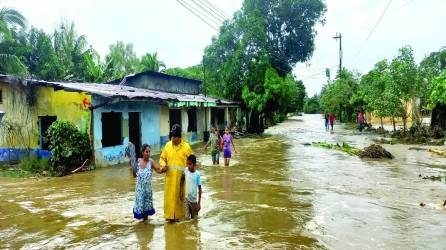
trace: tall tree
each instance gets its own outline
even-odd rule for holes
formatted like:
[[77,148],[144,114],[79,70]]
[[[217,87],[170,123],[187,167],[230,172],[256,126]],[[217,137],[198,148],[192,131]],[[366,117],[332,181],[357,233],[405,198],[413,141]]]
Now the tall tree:
[[36,78],[44,80],[60,80],[64,78],[63,73],[63,67],[58,58],[52,45],[52,41],[50,36],[46,34],[43,30],[39,30],[33,27],[28,33],[27,38],[29,52],[26,56],[26,64],[31,74]]
[[163,71],[167,68],[166,67],[165,63],[158,59],[158,56],[156,52],[154,53],[147,53],[141,57],[141,59],[138,68],[138,72],[142,72],[148,70],[158,72],[165,72]]
[[131,43],[127,44],[121,41],[119,41],[114,44],[110,45],[109,49],[109,53],[106,57],[106,64],[109,64],[110,66],[106,73],[108,77],[115,79],[124,77],[126,75],[136,73],[139,62],[138,58],[133,50],[133,46]]
[[[415,98],[418,97],[418,93],[420,89],[420,83],[418,73],[418,68],[415,62],[412,48],[409,46],[405,46],[399,49],[399,54],[392,61],[390,65],[390,72],[392,79],[390,88],[392,93],[396,94],[401,100],[404,103],[401,108],[401,116],[403,120],[404,131],[406,131],[407,125],[407,119],[409,114],[412,113],[412,119],[417,122],[419,120],[419,116],[417,113],[418,107],[415,106],[417,102]],[[407,103],[412,101],[412,110],[407,110],[408,107]]]
[[421,86],[420,92],[421,98],[421,103],[423,108],[428,109],[429,101],[433,86],[433,80],[441,74],[446,67],[446,47],[442,47],[439,51],[432,52],[421,61],[419,67],[420,82]]
[[204,79],[204,69],[202,64],[198,64],[185,68],[181,68],[177,67],[173,68],[169,68],[164,71],[164,73],[171,75],[189,78],[192,79],[203,81]]
[[365,101],[367,110],[373,112],[374,116],[375,115],[381,119],[381,127],[384,126],[383,122],[383,118],[388,116],[395,115],[390,109],[389,101],[386,94],[386,89],[389,85],[391,80],[389,69],[389,64],[386,60],[382,60],[375,64],[374,68],[366,74],[362,76],[360,86],[359,85],[360,94]]
[[[12,34],[11,27],[18,27],[25,28],[26,21],[22,14],[15,10],[11,8],[6,8],[4,7],[0,9],[0,42],[12,39]],[[4,53],[0,53],[0,72],[7,73],[26,74],[27,70],[25,66],[18,57],[13,54]]]
[[341,121],[350,121],[354,120],[354,112],[363,107],[354,106],[350,101],[354,96],[357,92],[359,88],[358,80],[359,76],[356,74],[345,69],[340,72],[341,73],[333,83],[328,85],[325,85],[321,93],[320,102],[321,109],[325,112],[332,112],[337,114]]
[[[211,45],[205,49],[205,60],[207,91],[210,95],[220,96],[243,101],[251,110],[251,118],[264,114],[271,118],[276,112],[281,113],[288,104],[280,103],[280,99],[274,99],[270,102],[270,97],[281,95],[282,86],[287,84],[285,80],[286,76],[291,73],[293,66],[297,63],[309,59],[314,49],[315,24],[324,21],[323,16],[326,9],[324,3],[319,0],[308,1],[304,0],[245,0],[241,10],[235,13],[232,19],[224,22],[220,30],[219,36],[213,39]],[[252,120],[250,130],[255,131],[260,126],[258,121]]]
[[87,53],[88,48],[88,44],[85,36],[83,35],[79,36],[75,28],[74,22],[69,23],[67,22],[62,22],[59,27],[54,33],[54,48],[57,55],[61,63],[64,67],[64,80],[75,80],[82,81],[87,78],[88,72],[87,64],[85,60],[85,53]]

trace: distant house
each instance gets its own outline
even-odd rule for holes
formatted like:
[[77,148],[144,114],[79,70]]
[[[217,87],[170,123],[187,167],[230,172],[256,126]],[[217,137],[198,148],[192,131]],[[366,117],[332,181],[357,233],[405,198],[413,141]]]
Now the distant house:
[[[170,126],[177,123],[182,125],[185,138],[190,142],[202,140],[209,128],[213,116],[217,122],[229,123],[229,109],[237,110],[235,102],[210,98],[197,94],[200,82],[184,78],[173,77],[162,74],[160,77],[171,79],[169,81],[154,83],[146,83],[146,88],[138,88],[128,85],[84,83],[69,83],[53,82],[19,78],[14,76],[0,75],[0,122],[4,121],[0,128],[2,134],[0,140],[0,161],[16,161],[25,155],[34,154],[40,157],[49,157],[48,143],[45,137],[46,130],[55,120],[66,120],[74,123],[81,130],[89,133],[92,143],[94,161],[97,166],[113,165],[125,162],[124,149],[129,141],[133,142],[139,149],[142,143],[151,143],[153,152],[157,153],[169,139]],[[7,125],[12,125],[17,129],[9,131]],[[125,79],[134,83],[131,76]],[[161,86],[160,90],[155,89],[157,85]],[[214,115],[218,113],[224,118]],[[166,88],[163,84],[171,86]],[[140,87],[144,85],[135,85]]]

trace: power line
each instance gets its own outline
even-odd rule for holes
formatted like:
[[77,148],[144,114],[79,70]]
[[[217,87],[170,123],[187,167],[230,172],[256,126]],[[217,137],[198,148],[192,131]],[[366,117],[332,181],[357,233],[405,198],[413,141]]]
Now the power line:
[[196,0],[190,0],[203,11],[204,11],[205,14],[212,19],[212,18],[219,24],[220,24],[225,20],[218,16],[217,16],[211,12],[210,12],[206,6],[204,6],[200,3],[195,1]]
[[227,14],[219,8],[207,0],[204,0],[205,2],[221,14],[224,19],[230,19],[230,15]]
[[391,14],[392,14],[409,5],[413,3],[415,0],[410,0],[406,2],[400,6],[394,9],[390,12],[388,13]]
[[[203,12],[199,11],[194,7],[190,4],[183,0],[175,0],[197,17],[204,22],[217,31],[219,30],[212,24],[208,21],[214,21],[215,24],[215,20],[209,20],[209,16],[207,15],[203,15]],[[281,54],[277,55],[272,53],[268,53],[267,55],[280,61],[286,61],[290,60],[284,56],[288,56],[287,54],[283,55]],[[209,8],[214,8],[214,10],[218,10],[224,14],[226,15],[225,13],[206,0],[203,0],[207,3],[212,7],[206,6]],[[193,0],[190,0],[213,17],[216,18],[215,15],[213,15],[203,8],[204,7]],[[284,71],[288,71],[288,69],[284,69],[284,68],[278,65],[274,65],[279,69]],[[217,25],[221,25],[221,23],[216,23]],[[201,3],[201,0],[197,0],[200,1]]]
[[221,15],[218,11],[219,10],[217,10],[208,4],[208,3],[201,0],[197,0],[201,3],[208,9],[212,12],[219,17],[222,22],[230,18],[228,18],[225,16]]
[[373,34],[379,24],[383,18],[385,14],[390,6],[392,2],[392,0],[389,0],[388,4],[387,5],[381,14],[379,18],[375,24],[371,31],[363,43],[358,51],[354,57],[355,60],[359,55],[363,49],[365,45]]
[[180,0],[175,0],[179,3],[193,14],[204,22],[212,28],[217,31],[219,30],[207,21],[201,16],[192,10],[191,9],[190,7],[186,6],[187,5]]
[[[216,25],[216,27],[218,27],[220,26],[222,22],[217,19],[213,18],[212,19],[212,14],[209,14],[209,11],[206,11],[201,5],[197,5],[194,0],[191,0],[192,2],[181,0],[183,3],[187,5],[191,8],[197,13],[201,15],[203,17],[209,22],[210,22]],[[204,12],[199,10],[196,6],[197,6],[205,11]]]

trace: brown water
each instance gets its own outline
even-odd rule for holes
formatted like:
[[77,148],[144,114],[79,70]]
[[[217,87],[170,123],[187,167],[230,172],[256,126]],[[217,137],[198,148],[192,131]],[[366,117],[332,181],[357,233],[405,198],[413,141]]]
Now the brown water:
[[[110,167],[60,178],[18,180],[14,179],[0,179],[0,248],[69,248],[82,249],[86,248],[217,249],[229,248],[234,249],[284,248],[289,249],[313,248],[320,249],[388,249],[414,248],[421,249],[446,249],[446,211],[438,206],[446,196],[446,183],[420,179],[418,175],[446,175],[446,160],[425,151],[409,151],[408,146],[398,145],[385,147],[397,157],[393,160],[369,161],[326,149],[302,146],[304,142],[323,141],[332,142],[343,141],[362,147],[370,144],[371,134],[360,134],[339,125],[332,134],[324,131],[321,116],[308,115],[301,117],[295,117],[267,131],[265,136],[235,140],[239,152],[233,159],[229,168],[210,166],[210,157],[197,145],[194,150],[198,156],[203,183],[203,207],[198,220],[167,225],[163,219],[163,176],[155,174],[153,181],[156,214],[147,224],[135,221],[132,214],[135,181],[127,166]],[[427,207],[422,208],[418,205],[421,201],[427,203]]]

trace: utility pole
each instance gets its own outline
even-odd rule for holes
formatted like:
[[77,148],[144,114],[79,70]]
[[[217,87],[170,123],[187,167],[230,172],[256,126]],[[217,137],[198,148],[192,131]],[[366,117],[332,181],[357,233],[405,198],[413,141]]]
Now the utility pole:
[[340,39],[339,40],[339,70],[338,74],[340,74],[342,70],[342,35],[340,32],[338,36],[337,32],[335,37],[332,37],[336,40]]
[[203,65],[203,89],[204,95],[206,98],[206,78],[205,63],[205,55],[203,55],[203,63],[202,61]]
[[[207,104],[208,103],[204,102],[204,106],[205,128],[204,141],[207,142],[209,138],[208,132],[207,115]],[[203,55],[203,62],[202,60],[203,66],[203,91],[205,98],[207,93],[206,86],[206,79],[205,62],[205,55]]]

